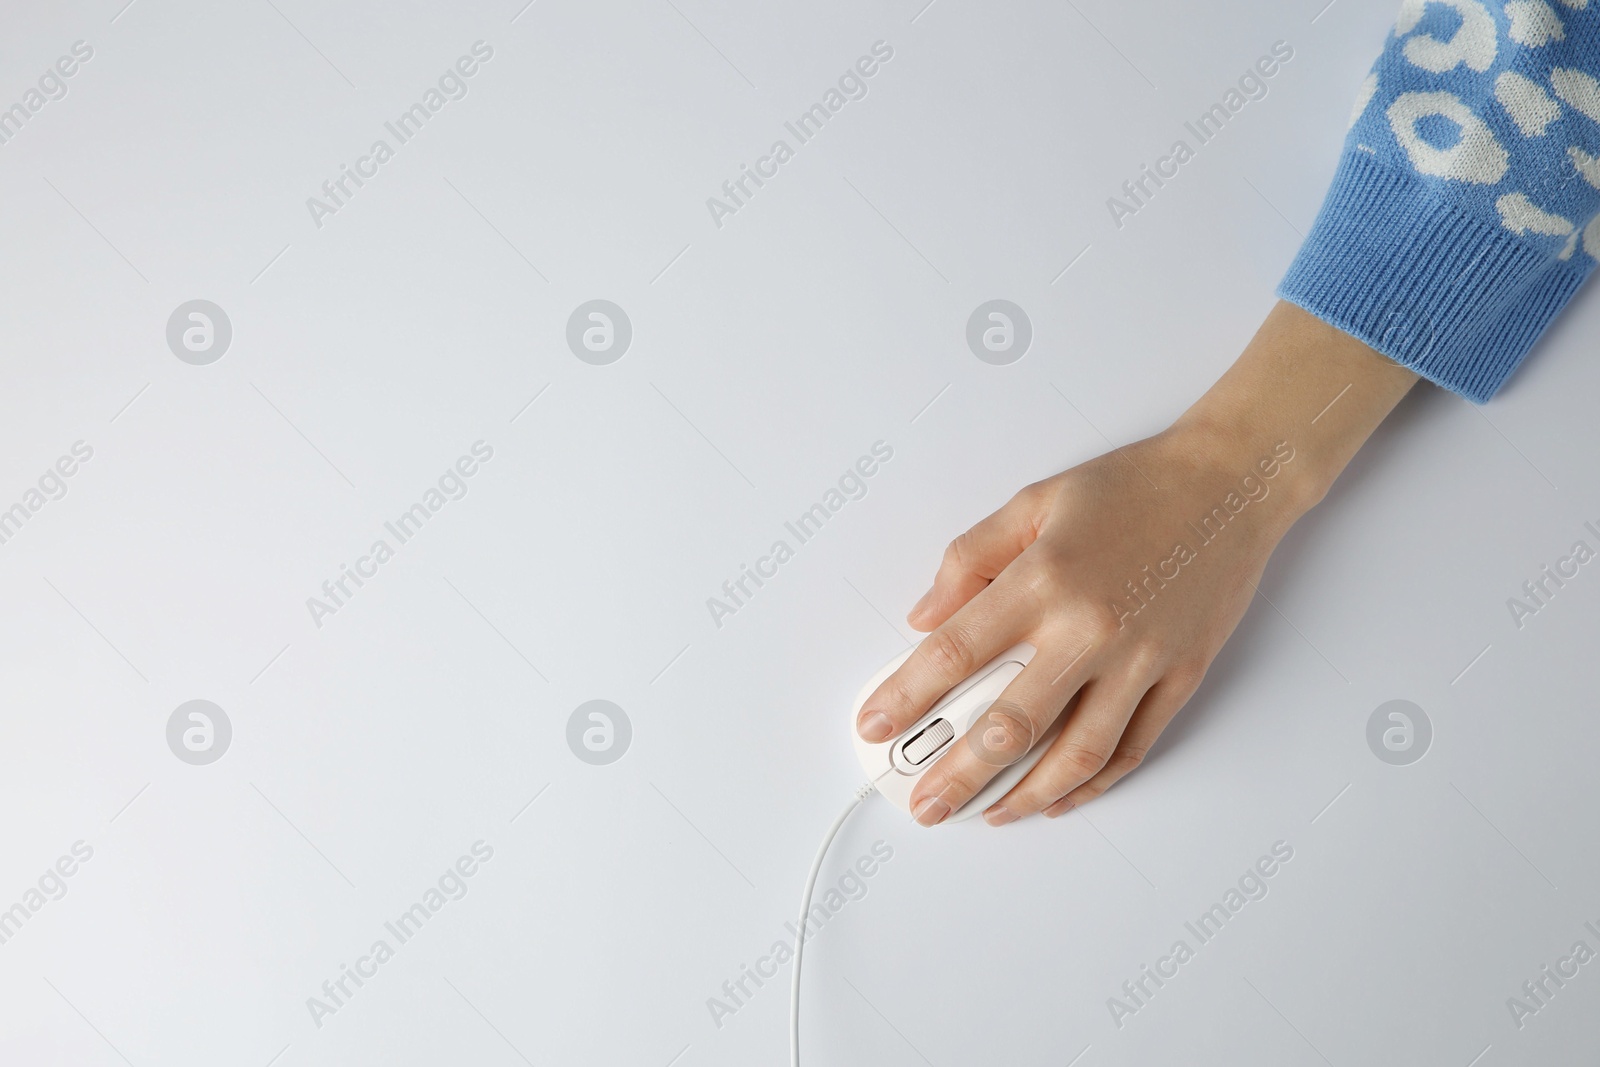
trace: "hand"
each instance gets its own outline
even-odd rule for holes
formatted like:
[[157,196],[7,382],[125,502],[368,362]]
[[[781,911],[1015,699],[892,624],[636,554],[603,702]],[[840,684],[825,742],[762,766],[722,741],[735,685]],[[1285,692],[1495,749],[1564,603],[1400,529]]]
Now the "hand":
[[954,685],[1017,642],[1029,641],[1038,651],[964,743],[956,743],[921,779],[911,800],[917,822],[933,826],[967,801],[1003,767],[1022,757],[1077,695],[1065,727],[1027,777],[983,814],[995,826],[1041,811],[1053,818],[1099,795],[1136,766],[1196,688],[1250,603],[1270,554],[1294,522],[1319,500],[1361,444],[1416,380],[1415,375],[1291,305],[1279,303],[1233,368],[1170,429],[1025,488],[1006,505],[950,544],[932,587],[908,615],[913,628],[931,633],[863,705],[856,728],[867,741],[884,741],[908,728]]

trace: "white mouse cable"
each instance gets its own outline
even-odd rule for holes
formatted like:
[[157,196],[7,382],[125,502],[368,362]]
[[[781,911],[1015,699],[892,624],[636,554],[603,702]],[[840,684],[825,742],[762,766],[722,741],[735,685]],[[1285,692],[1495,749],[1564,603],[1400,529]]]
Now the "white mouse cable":
[[856,789],[850,802],[835,820],[824,837],[812,865],[804,888],[796,937],[791,987],[790,1014],[790,1041],[791,1067],[799,1067],[799,1013],[801,982],[801,964],[812,894],[824,859],[835,837],[852,812],[876,789],[875,783],[870,781]]

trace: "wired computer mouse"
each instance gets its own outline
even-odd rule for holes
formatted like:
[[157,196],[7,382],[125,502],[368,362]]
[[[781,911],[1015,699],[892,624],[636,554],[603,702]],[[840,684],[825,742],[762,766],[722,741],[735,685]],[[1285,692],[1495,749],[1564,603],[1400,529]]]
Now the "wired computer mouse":
[[[1035,766],[1068,717],[1064,712],[1039,738],[1031,738],[1031,727],[1016,711],[992,706],[1033,657],[1036,650],[1030,643],[1020,643],[992,660],[949,691],[924,716],[898,736],[882,743],[865,742],[855,730],[855,720],[868,697],[915,652],[914,648],[898,655],[867,681],[855,699],[850,716],[850,731],[859,761],[878,791],[899,809],[911,815],[911,796],[919,778],[956,744],[968,744],[980,760],[1002,768],[983,789],[939,825],[969,819],[999,800]],[[973,725],[982,727],[968,738]]]
[[[911,795],[920,777],[958,744],[966,744],[978,759],[999,769],[987,785],[938,825],[964,820],[986,809],[1011,789],[1036,765],[1069,716],[1071,703],[1039,737],[1032,737],[1032,726],[1014,709],[995,705],[1002,693],[1032,659],[1037,651],[1030,643],[1020,643],[983,666],[940,698],[926,714],[900,735],[882,743],[867,743],[855,732],[855,720],[870,694],[915,653],[915,648],[898,655],[866,682],[853,703],[850,728],[857,755],[870,780],[855,790],[849,803],[830,826],[812,863],[801,899],[799,930],[810,921],[812,895],[829,848],[852,812],[875,790],[909,816]],[[794,947],[790,1008],[791,1067],[799,1066],[801,968],[806,936],[798,936]]]

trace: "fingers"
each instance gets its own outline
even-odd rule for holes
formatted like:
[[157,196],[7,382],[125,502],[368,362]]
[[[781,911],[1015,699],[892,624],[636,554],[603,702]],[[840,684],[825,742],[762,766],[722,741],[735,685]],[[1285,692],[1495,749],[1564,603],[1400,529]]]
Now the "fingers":
[[946,550],[932,587],[908,613],[908,622],[918,631],[929,632],[949,619],[951,615],[989,585],[1036,538],[1041,508],[1042,489],[1031,486],[1015,496],[1004,506],[952,541]]
[[1175,715],[1188,701],[1198,687],[1200,680],[1169,675],[1150,690],[1131,719],[1114,755],[1097,774],[1045,809],[1045,816],[1054,818],[1101,795],[1115,783],[1138,766]]
[[913,724],[943,695],[997,655],[1018,642],[1035,628],[1037,621],[1036,602],[1020,584],[1000,580],[965,605],[920,643],[914,653],[867,698],[858,716],[857,731],[864,740],[875,743],[887,740]]
[[1044,809],[1099,775],[1115,761],[1123,760],[1128,724],[1156,676],[1154,672],[1133,670],[1095,679],[1088,684],[1068,723],[1040,761],[1021,782],[983,814],[990,825],[1001,826]]
[[1002,770],[1022,758],[1053,723],[1088,673],[1087,658],[1079,652],[1071,659],[1041,651],[983,715],[979,717],[963,739],[956,742],[919,781],[911,797],[912,816],[924,826],[934,826],[962,806]]

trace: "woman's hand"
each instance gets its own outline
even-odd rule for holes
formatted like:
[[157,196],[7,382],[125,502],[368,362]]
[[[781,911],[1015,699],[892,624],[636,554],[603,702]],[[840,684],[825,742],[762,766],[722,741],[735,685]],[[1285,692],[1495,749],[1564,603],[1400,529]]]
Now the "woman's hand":
[[995,826],[1041,811],[1053,817],[1097,796],[1135,767],[1199,685],[1210,664],[1249,606],[1270,554],[1295,521],[1316,503],[1361,444],[1416,380],[1415,375],[1291,305],[1279,303],[1235,366],[1169,430],[1026,487],[1006,505],[950,544],[932,588],[911,611],[907,621],[928,634],[914,654],[867,699],[857,720],[865,740],[884,741],[909,727],[953,686],[1020,640],[1036,646],[1035,656],[961,745],[955,745],[921,778],[911,801],[917,822],[934,826],[967,801],[1001,769],[1020,758],[1078,695],[1062,731],[1027,777],[983,814]]

